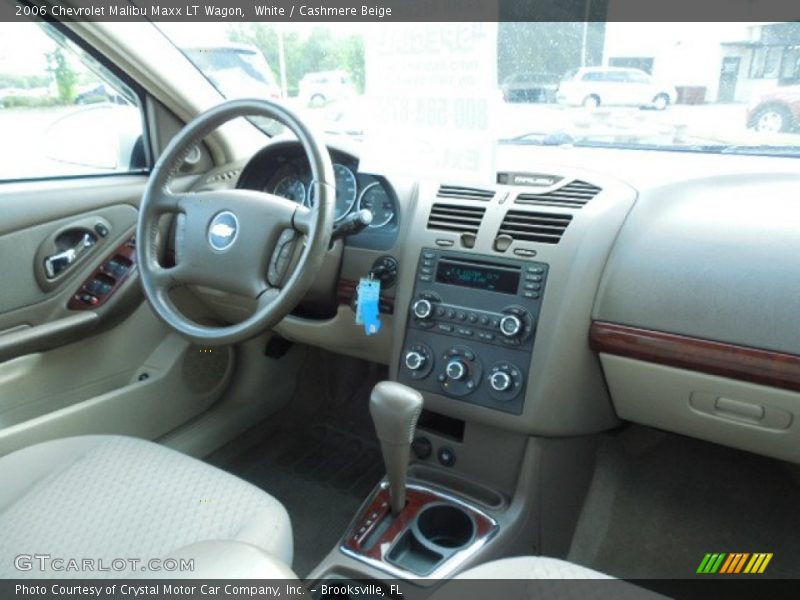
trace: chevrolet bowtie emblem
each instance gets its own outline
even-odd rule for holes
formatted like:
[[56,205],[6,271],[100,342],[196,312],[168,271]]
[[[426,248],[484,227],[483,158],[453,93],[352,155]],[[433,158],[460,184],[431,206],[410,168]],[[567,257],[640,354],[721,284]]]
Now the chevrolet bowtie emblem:
[[212,220],[208,229],[208,242],[216,251],[224,251],[231,247],[237,238],[239,227],[239,223],[237,217],[231,211],[223,211],[215,216]]

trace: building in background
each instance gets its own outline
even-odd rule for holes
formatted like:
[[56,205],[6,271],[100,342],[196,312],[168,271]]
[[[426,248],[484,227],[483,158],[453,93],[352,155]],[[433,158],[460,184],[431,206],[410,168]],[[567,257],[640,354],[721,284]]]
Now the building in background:
[[651,74],[656,79],[672,83],[679,91],[679,102],[746,102],[780,86],[800,83],[800,23],[654,23],[610,22],[606,24],[603,48],[603,65],[638,68]]

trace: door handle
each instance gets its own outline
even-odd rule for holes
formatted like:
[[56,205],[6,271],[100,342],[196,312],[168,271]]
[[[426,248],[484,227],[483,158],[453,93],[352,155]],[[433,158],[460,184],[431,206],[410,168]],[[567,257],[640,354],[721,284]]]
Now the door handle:
[[45,272],[48,279],[53,279],[74,263],[91,248],[95,245],[96,239],[92,234],[87,232],[83,236],[75,246],[71,247],[45,258],[44,263]]

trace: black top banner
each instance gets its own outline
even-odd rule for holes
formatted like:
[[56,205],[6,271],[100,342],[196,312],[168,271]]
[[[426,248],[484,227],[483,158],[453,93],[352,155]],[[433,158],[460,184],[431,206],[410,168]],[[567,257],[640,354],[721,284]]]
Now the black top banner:
[[504,22],[524,21],[561,22],[611,21],[728,22],[756,21],[763,22],[800,20],[800,3],[796,0],[643,0],[365,0],[361,2],[341,0],[11,0],[0,0],[0,21],[9,22],[32,17],[41,17],[63,21],[102,21],[251,22]]

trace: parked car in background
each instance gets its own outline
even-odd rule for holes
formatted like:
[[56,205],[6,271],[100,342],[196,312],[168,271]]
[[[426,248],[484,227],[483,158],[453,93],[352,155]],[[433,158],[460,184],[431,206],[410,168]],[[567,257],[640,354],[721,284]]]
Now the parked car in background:
[[506,102],[535,103],[554,103],[556,99],[556,92],[558,88],[558,78],[548,73],[515,73],[505,78],[501,86],[503,97]]
[[757,98],[749,107],[747,113],[747,126],[760,132],[770,133],[791,131],[800,125],[800,85],[791,85],[773,90]]
[[75,98],[74,104],[90,104],[107,102],[115,104],[130,104],[130,102],[119,92],[104,82],[99,84],[89,86],[81,91]]
[[558,102],[569,105],[595,108],[601,105],[610,106],[636,106],[663,110],[676,101],[677,94],[674,86],[667,86],[655,81],[649,74],[639,69],[602,67],[584,67],[567,72],[561,81],[557,93]]
[[240,97],[256,97],[278,99],[282,97],[282,92],[270,67],[263,55],[257,48],[246,44],[229,43],[222,45],[196,46],[181,48],[184,53],[227,98]]
[[304,105],[321,106],[330,102],[350,98],[356,94],[356,88],[351,76],[348,72],[340,70],[334,71],[324,71],[308,73],[299,81],[299,99]]

